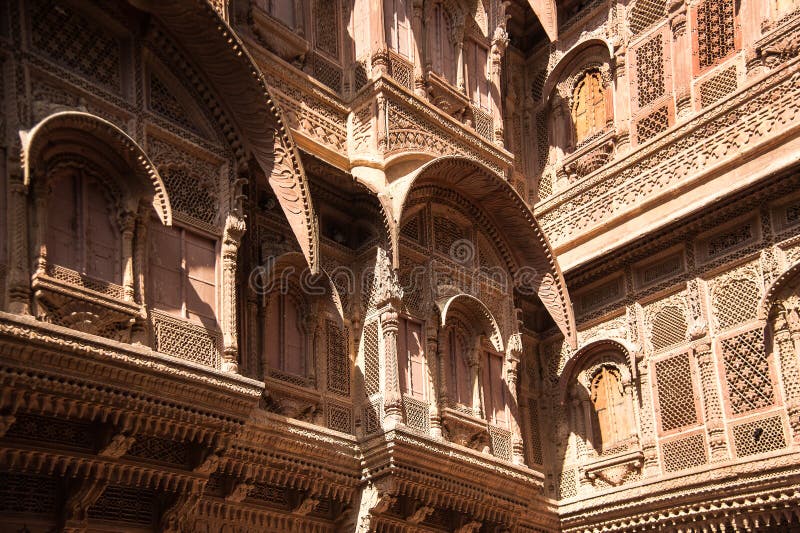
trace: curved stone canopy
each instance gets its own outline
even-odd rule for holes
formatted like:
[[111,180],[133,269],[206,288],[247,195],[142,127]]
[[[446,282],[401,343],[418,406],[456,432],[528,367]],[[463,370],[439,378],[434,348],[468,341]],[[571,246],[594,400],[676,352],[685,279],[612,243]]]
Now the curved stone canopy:
[[73,141],[82,136],[95,139],[109,148],[109,152],[103,154],[107,159],[112,155],[119,158],[123,164],[132,170],[140,185],[152,188],[153,198],[153,205],[162,223],[170,226],[172,222],[171,207],[165,186],[155,166],[136,142],[117,126],[101,118],[89,113],[77,111],[63,111],[47,116],[30,130],[21,132],[21,158],[24,183],[26,187],[31,185],[33,168],[45,148],[55,141]]
[[576,332],[573,312],[564,279],[547,240],[530,210],[520,196],[506,180],[474,160],[459,156],[444,156],[422,166],[407,179],[397,180],[390,188],[395,219],[393,242],[397,241],[405,207],[413,190],[425,185],[439,185],[457,192],[483,211],[491,223],[492,228],[484,228],[498,242],[508,242],[503,254],[513,277],[516,289],[521,291],[530,290],[535,292],[571,346],[576,346]]
[[285,122],[270,92],[268,83],[235,33],[206,0],[182,0],[166,2],[155,0],[129,0],[137,7],[154,15],[193,59],[212,87],[220,96],[244,146],[232,146],[234,150],[244,148],[257,162],[265,174],[292,229],[312,272],[317,273],[319,266],[319,254],[318,219],[313,206],[307,180],[301,164],[299,155]]

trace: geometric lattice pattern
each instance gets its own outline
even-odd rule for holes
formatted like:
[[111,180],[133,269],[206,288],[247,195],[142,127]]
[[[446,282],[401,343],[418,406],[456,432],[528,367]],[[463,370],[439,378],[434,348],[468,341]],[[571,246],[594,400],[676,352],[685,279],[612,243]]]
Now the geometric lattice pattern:
[[780,415],[769,418],[747,422],[733,427],[733,435],[737,458],[768,452],[785,448],[786,444],[783,428]]
[[562,499],[574,497],[577,493],[577,486],[575,472],[571,469],[567,468],[562,472],[558,474],[558,498]]
[[93,291],[121,300],[125,299],[124,289],[122,286],[103,280],[98,280],[68,268],[49,262],[46,266],[46,273],[48,277],[55,279],[76,287],[81,287]]
[[697,13],[697,27],[699,63],[701,69],[712,65],[735,50],[734,28],[735,22],[735,0],[706,0],[699,7]]
[[160,313],[152,313],[155,337],[153,350],[186,360],[215,368],[219,367],[221,337],[218,333],[186,321],[176,319]]
[[217,208],[216,191],[212,181],[214,176],[203,177],[194,175],[189,168],[182,166],[172,166],[158,170],[167,189],[172,210],[178,212],[209,225],[213,225],[217,217]]
[[337,2],[332,0],[315,0],[314,5],[315,42],[316,48],[325,52],[338,59],[339,45],[339,39],[338,30],[339,26],[337,16]]
[[363,411],[363,425],[365,434],[371,434],[377,432],[380,428],[381,414],[382,412],[380,400],[376,400],[364,406]]
[[308,62],[313,66],[313,74],[316,79],[337,93],[341,91],[342,79],[342,69],[334,63],[317,53],[309,54]]
[[10,513],[33,514],[54,516],[57,511],[57,495],[59,480],[57,476],[32,476],[14,473],[0,472],[0,511],[5,515]]
[[728,392],[732,411],[736,415],[773,405],[775,401],[769,361],[764,348],[764,340],[762,331],[758,328],[721,341]]
[[64,3],[51,0],[36,0],[31,7],[31,17],[33,25],[32,42],[34,47],[65,67],[108,88],[117,92],[121,89],[120,57],[120,43],[112,36],[105,33],[100,27],[68,9]]
[[669,128],[669,111],[667,106],[662,106],[640,120],[636,123],[636,138],[638,143],[642,143],[652,138],[665,131]]
[[348,407],[331,404],[327,405],[327,413],[328,427],[334,430],[352,434],[353,429],[352,410]]
[[498,458],[507,461],[511,461],[512,457],[511,440],[511,435],[509,431],[492,426],[489,426],[492,454]]
[[366,394],[368,397],[378,393],[380,390],[380,376],[378,334],[378,324],[376,320],[364,326],[363,352],[364,358],[364,386]]
[[753,228],[751,223],[738,226],[733,229],[714,236],[708,243],[707,248],[707,254],[709,258],[718,256],[730,251],[753,238]]
[[734,65],[711,77],[700,85],[700,99],[702,107],[706,107],[734,92],[737,87],[737,70],[735,65]]
[[331,391],[348,397],[350,393],[350,367],[347,347],[349,343],[348,340],[347,330],[338,326],[334,321],[326,320],[327,348],[327,388]]
[[684,311],[682,308],[674,306],[667,306],[655,314],[652,321],[651,341],[654,351],[658,351],[685,342],[687,329],[688,327]]
[[477,134],[488,140],[493,140],[494,136],[493,133],[493,119],[491,115],[474,106],[473,105],[474,127]]
[[663,40],[660,34],[651,39],[636,50],[636,62],[638,94],[637,95],[639,108],[646,106],[665,94],[664,60],[663,51]]
[[465,232],[454,222],[447,218],[439,216],[434,216],[434,233],[435,249],[439,252],[450,257],[453,251],[453,245],[456,241],[465,237]]
[[404,396],[405,423],[409,428],[414,429],[426,434],[429,432],[429,403],[418,400],[408,396]]
[[283,508],[287,508],[289,504],[287,489],[280,485],[275,485],[263,482],[259,482],[254,484],[247,494],[247,499],[257,500],[268,503],[272,506]]
[[629,21],[630,32],[635,36],[639,34],[656,22],[662,19],[666,16],[665,0],[637,0],[631,10]]
[[183,466],[187,464],[189,457],[189,452],[188,447],[185,443],[159,437],[149,436],[138,436],[126,454],[129,456],[139,457]]
[[149,525],[153,523],[157,512],[155,504],[155,495],[154,491],[137,487],[132,487],[112,485],[108,487],[88,511],[89,518],[97,520],[119,523],[145,525]]
[[390,54],[391,76],[398,84],[410,90],[413,90],[413,67],[406,61],[393,54]]
[[533,464],[543,464],[543,456],[539,422],[538,402],[534,399],[529,399],[530,430],[530,438],[528,443],[530,450],[530,459]]
[[756,318],[761,292],[757,284],[752,281],[741,279],[734,279],[715,290],[713,296],[713,304],[715,316],[721,329],[726,329]]
[[668,431],[692,425],[697,423],[697,416],[692,379],[692,371],[688,354],[685,353],[657,362],[655,366],[658,400],[660,411],[661,431]]
[[189,117],[179,100],[175,97],[167,86],[152,70],[150,73],[150,82],[149,105],[151,109],[174,123],[179,125],[192,132],[199,134],[201,133]]
[[18,416],[16,420],[6,433],[6,438],[10,438],[44,442],[56,444],[62,444],[74,448],[91,450],[94,446],[94,437],[92,429],[88,423],[74,421],[66,419],[25,414]]
[[663,444],[662,449],[665,471],[672,472],[683,470],[699,466],[707,463],[707,457],[704,437],[701,433],[690,436]]

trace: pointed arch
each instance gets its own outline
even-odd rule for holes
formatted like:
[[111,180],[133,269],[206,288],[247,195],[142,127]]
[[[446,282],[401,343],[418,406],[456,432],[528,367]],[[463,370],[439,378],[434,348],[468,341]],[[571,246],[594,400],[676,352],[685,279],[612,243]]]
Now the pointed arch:
[[[393,201],[392,209],[395,216],[392,243],[397,244],[400,225],[412,192],[425,186],[436,185],[459,193],[474,205],[479,206],[490,227],[485,228],[487,235],[496,242],[510,244],[501,248],[501,254],[509,270],[517,290],[535,292],[571,346],[576,346],[576,334],[574,316],[565,281],[547,240],[533,214],[518,193],[505,179],[478,162],[462,156],[444,156],[425,164],[407,178],[394,182],[388,189]],[[399,267],[397,251],[395,247],[395,268]]]
[[235,32],[210,3],[204,0],[181,0],[170,2],[151,0],[132,0],[133,4],[156,17],[188,54],[219,95],[225,107],[212,110],[215,115],[228,115],[233,123],[226,131],[230,144],[240,161],[246,161],[250,154],[264,172],[293,231],[305,258],[314,274],[319,271],[319,235],[318,220],[311,198],[309,186],[297,149],[285,120],[272,95],[268,82]]
[[41,158],[44,150],[51,143],[57,140],[73,142],[77,138],[88,136],[108,148],[108,154],[102,154],[107,157],[119,157],[132,171],[141,188],[152,188],[154,206],[162,223],[168,226],[172,223],[171,207],[165,186],[155,166],[142,149],[134,140],[118,127],[102,118],[86,112],[74,111],[64,111],[52,114],[44,118],[30,130],[21,132],[21,157],[24,186],[29,187],[32,182],[32,169]]
[[457,309],[466,316],[474,320],[473,324],[479,324],[481,332],[489,339],[496,351],[502,353],[504,349],[502,335],[498,326],[497,322],[491,312],[482,301],[475,297],[467,294],[462,293],[437,302],[437,307],[441,321],[442,326],[447,325],[448,312]]
[[619,362],[625,367],[626,373],[625,378],[629,380],[632,378],[632,369],[627,365],[630,365],[630,356],[636,352],[635,347],[625,339],[607,338],[602,338],[594,340],[577,350],[567,361],[559,378],[558,387],[558,398],[562,403],[566,401],[570,379],[575,373],[576,368],[586,359],[601,352],[613,352],[619,355]]

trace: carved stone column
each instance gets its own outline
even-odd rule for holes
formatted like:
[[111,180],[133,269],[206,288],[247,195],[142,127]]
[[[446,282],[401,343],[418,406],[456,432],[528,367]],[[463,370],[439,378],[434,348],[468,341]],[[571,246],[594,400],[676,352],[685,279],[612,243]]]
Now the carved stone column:
[[722,461],[728,459],[727,441],[723,418],[721,399],[717,388],[718,378],[714,363],[714,358],[711,350],[710,339],[705,338],[694,343],[692,348],[699,364],[705,416],[705,422],[709,446],[711,451],[710,462]]
[[510,395],[509,408],[511,412],[510,424],[511,434],[512,459],[515,464],[524,464],[524,445],[521,428],[520,419],[519,396],[517,391],[518,381],[519,355],[515,352],[507,359],[506,380]]
[[501,93],[501,78],[503,57],[509,41],[508,35],[504,27],[498,26],[495,31],[491,45],[490,55],[491,59],[490,82],[491,82],[492,104],[494,131],[494,138],[495,144],[502,146],[504,143],[504,135],[503,112]]
[[635,354],[635,358],[638,369],[641,400],[641,414],[640,423],[642,439],[642,449],[644,457],[643,471],[642,472],[643,477],[652,477],[660,474],[658,463],[658,457],[655,434],[655,422],[653,413],[652,388],[649,366],[642,352]]
[[425,84],[424,73],[423,67],[425,63],[422,52],[423,48],[420,43],[423,41],[423,4],[422,0],[413,0],[412,11],[412,28],[414,52],[415,59],[413,64],[414,74],[414,91],[417,96],[424,99],[427,95]]
[[371,51],[371,68],[372,78],[375,79],[388,73],[388,55],[384,22],[384,2],[374,2],[368,1],[369,23],[369,48]]
[[456,77],[456,85],[459,91],[464,92],[466,91],[464,76],[464,64],[463,41],[463,37],[464,29],[462,20],[460,27],[454,28],[453,35],[454,43],[456,47],[457,66]]
[[397,339],[399,327],[399,315],[396,307],[392,306],[381,315],[381,326],[383,339],[384,353],[384,418],[386,429],[391,429],[402,421],[402,411],[403,407],[402,396],[399,383],[399,374],[397,350]]
[[480,375],[480,340],[477,340],[477,345],[470,350],[468,356],[468,365],[470,373],[470,379],[472,394],[473,415],[479,418],[482,417],[483,411],[481,398]]
[[27,198],[27,191],[23,183],[21,174],[17,172],[10,172],[8,218],[9,271],[8,276],[8,288],[7,303],[9,312],[19,314],[30,314],[30,277],[28,252],[29,248],[28,235]]
[[800,346],[800,318],[796,304],[787,302],[784,309],[780,309],[779,313],[774,322],[774,345],[778,350],[778,358],[780,362],[781,373],[786,403],[794,444],[800,443],[800,370],[798,366],[798,350]]
[[122,263],[123,271],[122,282],[125,301],[133,301],[135,296],[134,259],[134,252],[133,248],[136,223],[136,215],[133,211],[125,210],[119,215],[119,225],[122,231]]
[[35,220],[34,218],[35,229],[34,240],[35,238],[36,254],[35,263],[36,275],[42,275],[46,274],[47,260],[46,233],[48,221],[47,202],[49,194],[49,189],[46,185],[44,176],[36,176],[35,181],[34,190]]
[[228,372],[238,372],[238,349],[237,310],[236,306],[237,296],[236,278],[238,250],[246,227],[244,219],[236,213],[232,213],[227,216],[223,237],[222,250],[223,269],[222,274],[222,299],[221,322],[223,337],[223,353],[222,370]]
[[667,4],[673,40],[673,78],[676,91],[676,101],[677,117],[682,118],[691,114],[691,81],[692,73],[691,42],[687,27],[687,8],[685,0],[670,0]]
[[627,79],[627,68],[626,59],[627,49],[624,43],[616,43],[614,53],[614,66],[613,70],[614,88],[614,117],[616,132],[616,154],[621,155],[627,153],[630,149],[631,145],[630,138],[630,120],[631,116],[630,93],[630,85]]
[[443,438],[442,425],[440,413],[440,397],[438,393],[442,388],[442,373],[440,373],[440,360],[442,356],[439,350],[439,329],[433,326],[429,326],[426,331],[427,364],[433,379],[428,380],[429,388],[429,392],[428,396],[431,400],[429,413],[430,433],[435,438]]

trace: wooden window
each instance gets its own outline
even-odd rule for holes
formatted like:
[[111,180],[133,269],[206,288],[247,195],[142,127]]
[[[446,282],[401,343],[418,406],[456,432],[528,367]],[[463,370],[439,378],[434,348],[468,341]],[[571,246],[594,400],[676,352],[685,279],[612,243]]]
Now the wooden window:
[[278,20],[291,29],[295,29],[296,25],[295,0],[267,0],[269,14],[274,18]]
[[154,307],[174,315],[200,323],[208,327],[216,327],[216,240],[198,235],[178,226],[168,227],[154,222],[152,234],[150,257],[150,277]]
[[411,24],[408,12],[408,6],[409,0],[384,0],[384,22],[386,34],[387,45],[393,50],[407,58],[413,60],[412,35]]
[[46,238],[49,261],[96,279],[121,284],[121,236],[111,211],[109,199],[101,184],[82,172],[70,172],[56,179],[52,186],[51,193],[48,199],[48,220]]
[[267,313],[267,360],[271,369],[279,370],[286,373],[299,376],[306,376],[306,352],[307,336],[302,325],[301,304],[292,293],[277,292],[270,296]]
[[502,355],[492,352],[485,352],[483,375],[483,387],[485,414],[487,421],[497,426],[508,427],[507,398],[507,385],[503,378],[502,367],[503,369],[503,359]]
[[580,80],[575,87],[573,94],[572,116],[575,132],[575,143],[579,143],[604,129],[606,122],[606,105],[602,79],[599,71],[588,71]]
[[426,384],[423,342],[422,325],[418,322],[402,318],[400,319],[397,343],[398,347],[398,362],[401,391],[419,400],[426,400]]
[[449,333],[450,377],[450,385],[453,402],[469,407],[473,407],[473,395],[470,371],[467,359],[467,342],[465,338],[457,328],[452,328]]
[[474,41],[467,41],[465,44],[465,56],[466,61],[469,93],[473,103],[487,110],[490,104],[489,93],[490,86],[488,74],[488,50],[480,44]]
[[432,25],[433,29],[432,44],[433,70],[451,83],[456,83],[456,61],[454,48],[451,38],[451,27],[450,22],[444,7],[440,4],[435,4],[433,12],[433,18]]
[[593,404],[595,417],[593,419],[595,442],[599,444],[599,450],[607,451],[632,436],[632,426],[624,388],[619,372],[615,368],[604,366],[596,374],[591,382],[590,398]]

